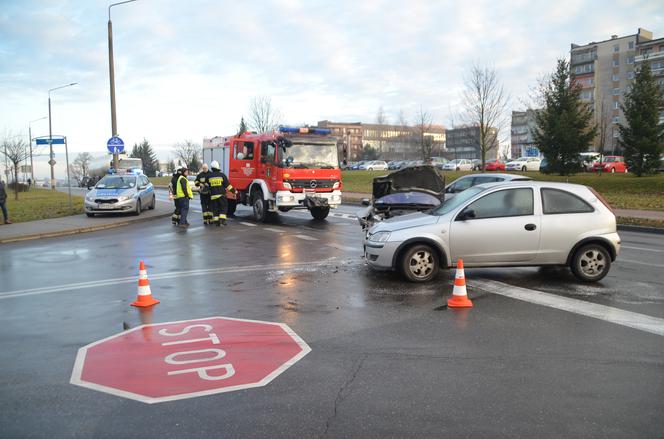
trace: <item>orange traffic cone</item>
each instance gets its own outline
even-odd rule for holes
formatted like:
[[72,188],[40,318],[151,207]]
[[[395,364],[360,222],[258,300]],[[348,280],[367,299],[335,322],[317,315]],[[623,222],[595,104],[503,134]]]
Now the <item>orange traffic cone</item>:
[[447,304],[449,308],[469,308],[473,307],[472,301],[468,298],[466,288],[465,277],[462,258],[458,260],[454,285],[452,298],[448,299]]
[[143,261],[140,261],[139,268],[138,293],[136,302],[131,303],[132,306],[142,307],[146,307],[154,305],[159,303],[159,300],[155,299],[152,295],[148,278],[144,263]]

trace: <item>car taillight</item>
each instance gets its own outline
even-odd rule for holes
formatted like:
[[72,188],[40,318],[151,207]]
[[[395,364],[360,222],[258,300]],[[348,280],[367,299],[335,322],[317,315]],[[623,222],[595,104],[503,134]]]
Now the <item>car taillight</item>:
[[615,214],[612,208],[608,202],[594,189],[590,187],[589,186],[590,191],[597,197],[597,199],[601,201],[611,212]]

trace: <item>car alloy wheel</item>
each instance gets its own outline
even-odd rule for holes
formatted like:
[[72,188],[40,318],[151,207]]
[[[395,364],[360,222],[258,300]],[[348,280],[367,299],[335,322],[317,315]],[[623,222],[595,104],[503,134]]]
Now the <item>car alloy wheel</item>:
[[611,168],[611,171],[610,171],[612,174],[616,172],[615,169],[616,168]]
[[571,268],[576,277],[585,282],[595,282],[600,280],[606,276],[610,268],[611,262],[610,255],[604,247],[598,244],[589,244],[576,251],[572,260]]
[[417,245],[405,251],[402,261],[402,272],[407,279],[414,282],[423,282],[431,280],[437,274],[439,265],[438,258],[435,252],[427,245]]

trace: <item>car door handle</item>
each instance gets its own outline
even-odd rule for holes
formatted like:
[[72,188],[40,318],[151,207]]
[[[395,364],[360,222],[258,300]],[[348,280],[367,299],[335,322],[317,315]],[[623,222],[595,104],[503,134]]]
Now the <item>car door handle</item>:
[[536,225],[531,223],[529,224],[527,224],[524,226],[525,230],[530,231],[532,231],[536,229]]

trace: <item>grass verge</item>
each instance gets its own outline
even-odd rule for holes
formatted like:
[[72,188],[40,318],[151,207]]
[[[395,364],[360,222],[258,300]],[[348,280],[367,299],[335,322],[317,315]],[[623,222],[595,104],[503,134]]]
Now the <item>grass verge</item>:
[[34,188],[29,191],[19,193],[19,201],[14,200],[14,191],[8,192],[7,207],[10,220],[15,223],[46,219],[62,217],[77,214],[82,214],[84,210],[83,201],[83,197],[72,195],[72,210],[69,209],[68,200],[68,194],[48,189],[42,189]]
[[641,218],[625,217],[620,217],[620,216],[616,218],[617,224],[638,226],[658,228],[664,229],[664,220],[650,219]]
[[[540,181],[550,181],[576,183],[592,187],[600,193],[614,208],[623,209],[635,209],[664,211],[664,174],[640,177],[630,174],[579,174],[567,177],[552,175],[547,175],[537,172],[526,172],[521,174]],[[386,175],[389,171],[343,171],[342,176],[344,187],[344,191],[370,193],[372,189],[372,181],[375,176]],[[444,173],[447,184],[471,172],[449,172]]]

